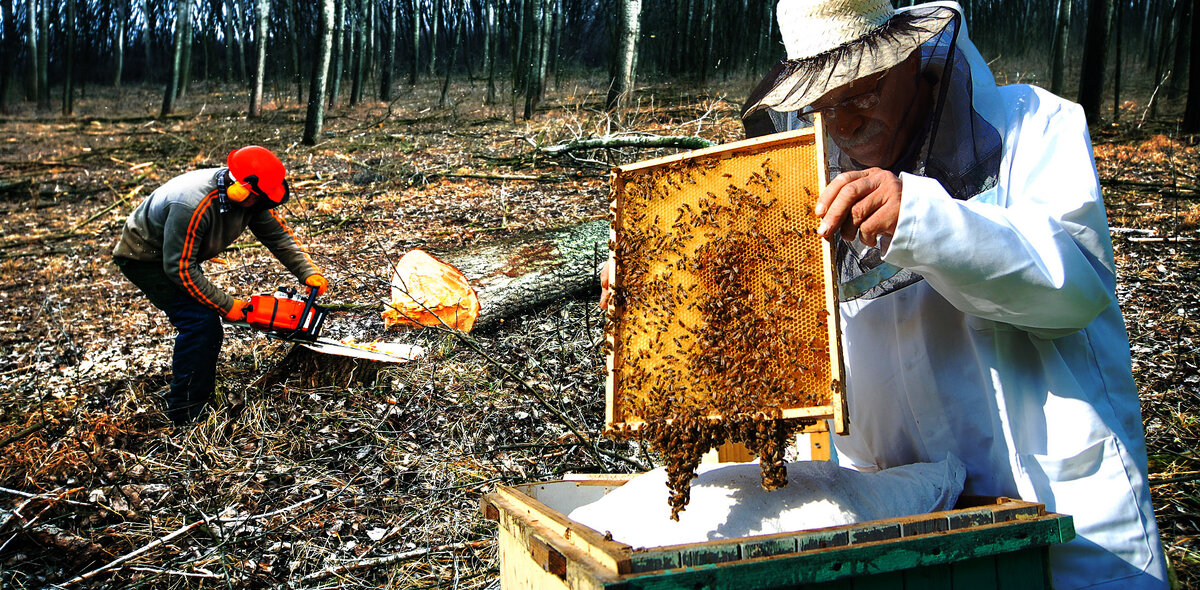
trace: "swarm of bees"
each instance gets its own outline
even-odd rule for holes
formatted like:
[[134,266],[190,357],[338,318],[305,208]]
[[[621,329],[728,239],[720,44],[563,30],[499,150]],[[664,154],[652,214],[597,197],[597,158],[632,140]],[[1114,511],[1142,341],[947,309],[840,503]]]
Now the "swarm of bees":
[[658,451],[666,463],[672,518],[676,520],[690,498],[690,482],[703,454],[727,441],[741,442],[759,456],[766,490],[787,485],[784,450],[797,432],[813,420],[783,419],[784,410],[828,404],[831,375],[823,260],[811,210],[815,198],[816,174],[811,144],[736,157],[679,160],[616,178],[613,254],[618,278],[613,288],[614,314],[606,329],[614,360],[612,375],[614,414],[610,430],[618,438],[642,438]]

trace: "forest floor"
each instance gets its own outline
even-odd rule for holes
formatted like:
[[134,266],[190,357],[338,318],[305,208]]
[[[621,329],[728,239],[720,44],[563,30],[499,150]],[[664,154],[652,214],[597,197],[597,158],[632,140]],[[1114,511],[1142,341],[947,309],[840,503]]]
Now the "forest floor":
[[[214,408],[193,428],[172,429],[160,410],[172,348],[172,328],[110,263],[110,251],[130,210],[159,184],[189,169],[220,166],[229,150],[254,142],[276,150],[288,166],[296,197],[284,212],[333,283],[326,300],[349,306],[330,320],[331,328],[366,338],[383,337],[378,302],[388,298],[389,265],[410,248],[447,249],[606,217],[609,166],[670,153],[662,150],[601,150],[557,158],[535,155],[535,147],[621,132],[698,136],[720,143],[741,139],[737,109],[750,83],[660,85],[641,90],[634,108],[614,118],[602,113],[602,81],[582,78],[554,89],[532,120],[513,120],[509,106],[484,107],[482,84],[455,83],[447,107],[438,107],[438,81],[403,88],[391,105],[372,101],[333,109],[319,146],[300,145],[305,109],[277,96],[259,119],[245,119],[245,94],[197,83],[167,120],[157,118],[160,88],[87,89],[70,118],[38,113],[19,103],[0,122],[0,588],[40,588],[50,584],[107,587],[493,587],[498,575],[494,525],[479,514],[480,497],[496,486],[557,478],[569,472],[621,472],[629,466],[589,451],[596,443],[624,450],[603,438],[603,318],[594,297],[557,301],[467,341],[435,330],[387,336],[426,346],[427,357],[381,370],[365,383],[322,384],[312,375],[257,385],[291,347],[245,329],[227,327]],[[1200,329],[1200,180],[1200,158],[1193,138],[1179,137],[1173,121],[1137,124],[1138,108],[1131,104],[1127,123],[1093,130],[1096,157],[1105,188],[1119,272],[1118,293],[1128,324],[1150,455],[1152,490],[1163,541],[1185,587],[1200,587]],[[245,297],[294,282],[266,250],[247,240],[205,269],[225,290]],[[581,441],[522,387],[535,387],[593,440]]]

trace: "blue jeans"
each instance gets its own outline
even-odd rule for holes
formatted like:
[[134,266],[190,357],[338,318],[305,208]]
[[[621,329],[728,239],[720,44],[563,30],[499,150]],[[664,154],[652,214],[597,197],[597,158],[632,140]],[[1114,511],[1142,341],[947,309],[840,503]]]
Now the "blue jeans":
[[215,388],[215,374],[223,337],[223,330],[219,313],[191,297],[171,283],[162,269],[162,262],[146,262],[116,257],[114,262],[125,276],[144,293],[153,304],[164,312],[177,331],[172,360],[172,378],[169,393],[165,396],[168,416],[176,425],[190,424],[198,418]]

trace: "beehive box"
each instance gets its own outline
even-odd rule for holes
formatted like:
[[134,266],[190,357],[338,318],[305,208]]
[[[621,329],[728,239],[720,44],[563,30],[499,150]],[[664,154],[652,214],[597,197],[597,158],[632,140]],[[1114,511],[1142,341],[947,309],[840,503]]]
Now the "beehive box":
[[737,415],[802,420],[832,419],[834,432],[845,433],[848,427],[841,378],[841,358],[831,244],[817,236],[813,206],[825,181],[823,135],[809,129],[719,146],[616,168],[613,174],[611,259],[613,298],[605,334],[609,349],[605,415],[609,429],[635,428],[651,419],[664,419],[663,408],[686,406],[696,415],[716,419]]
[[726,539],[704,543],[638,549],[605,537],[603,533],[569,519],[566,514],[601,497],[634,476],[605,475],[519,486],[501,486],[482,500],[484,516],[498,522],[500,577],[502,589],[570,589],[574,590],[696,588],[743,590],[804,586],[813,589],[956,588],[983,590],[1002,588],[1050,588],[1047,547],[1075,538],[1071,517],[1045,512],[1043,505],[1005,498],[963,497],[956,510],[799,532]]

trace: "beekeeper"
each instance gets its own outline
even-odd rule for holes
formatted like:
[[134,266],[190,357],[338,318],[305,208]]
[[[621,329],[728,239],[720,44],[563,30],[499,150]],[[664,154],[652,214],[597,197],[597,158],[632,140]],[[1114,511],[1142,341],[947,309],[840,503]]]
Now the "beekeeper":
[[275,208],[289,201],[290,194],[284,164],[269,150],[259,146],[247,146],[230,152],[225,167],[196,170],[177,176],[151,193],[128,217],[120,239],[113,251],[114,261],[124,275],[145,294],[152,304],[165,312],[177,332],[172,361],[172,378],[166,398],[168,416],[177,426],[195,422],[215,388],[215,373],[223,336],[221,318],[232,321],[244,320],[247,301],[236,299],[210,282],[205,276],[200,263],[217,256],[238,239],[247,227],[299,280],[323,293],[329,285]]
[[1085,118],[1079,106],[1029,84],[997,87],[987,65],[969,40],[959,5],[939,1],[894,11],[885,0],[780,0],[776,11],[788,57],[754,90],[743,111],[748,132],[755,135],[802,125],[808,113],[820,112],[833,142],[831,180],[814,209],[821,220],[818,232],[837,243],[851,435],[835,438],[840,463],[867,471],[941,459],[953,452],[969,470],[964,493],[1018,497],[1073,516],[1077,539],[1050,550],[1054,588],[1156,588],[1165,586],[1166,570],[1151,502],[1144,435],[1126,331],[1114,292],[1116,280],[1112,248]]

